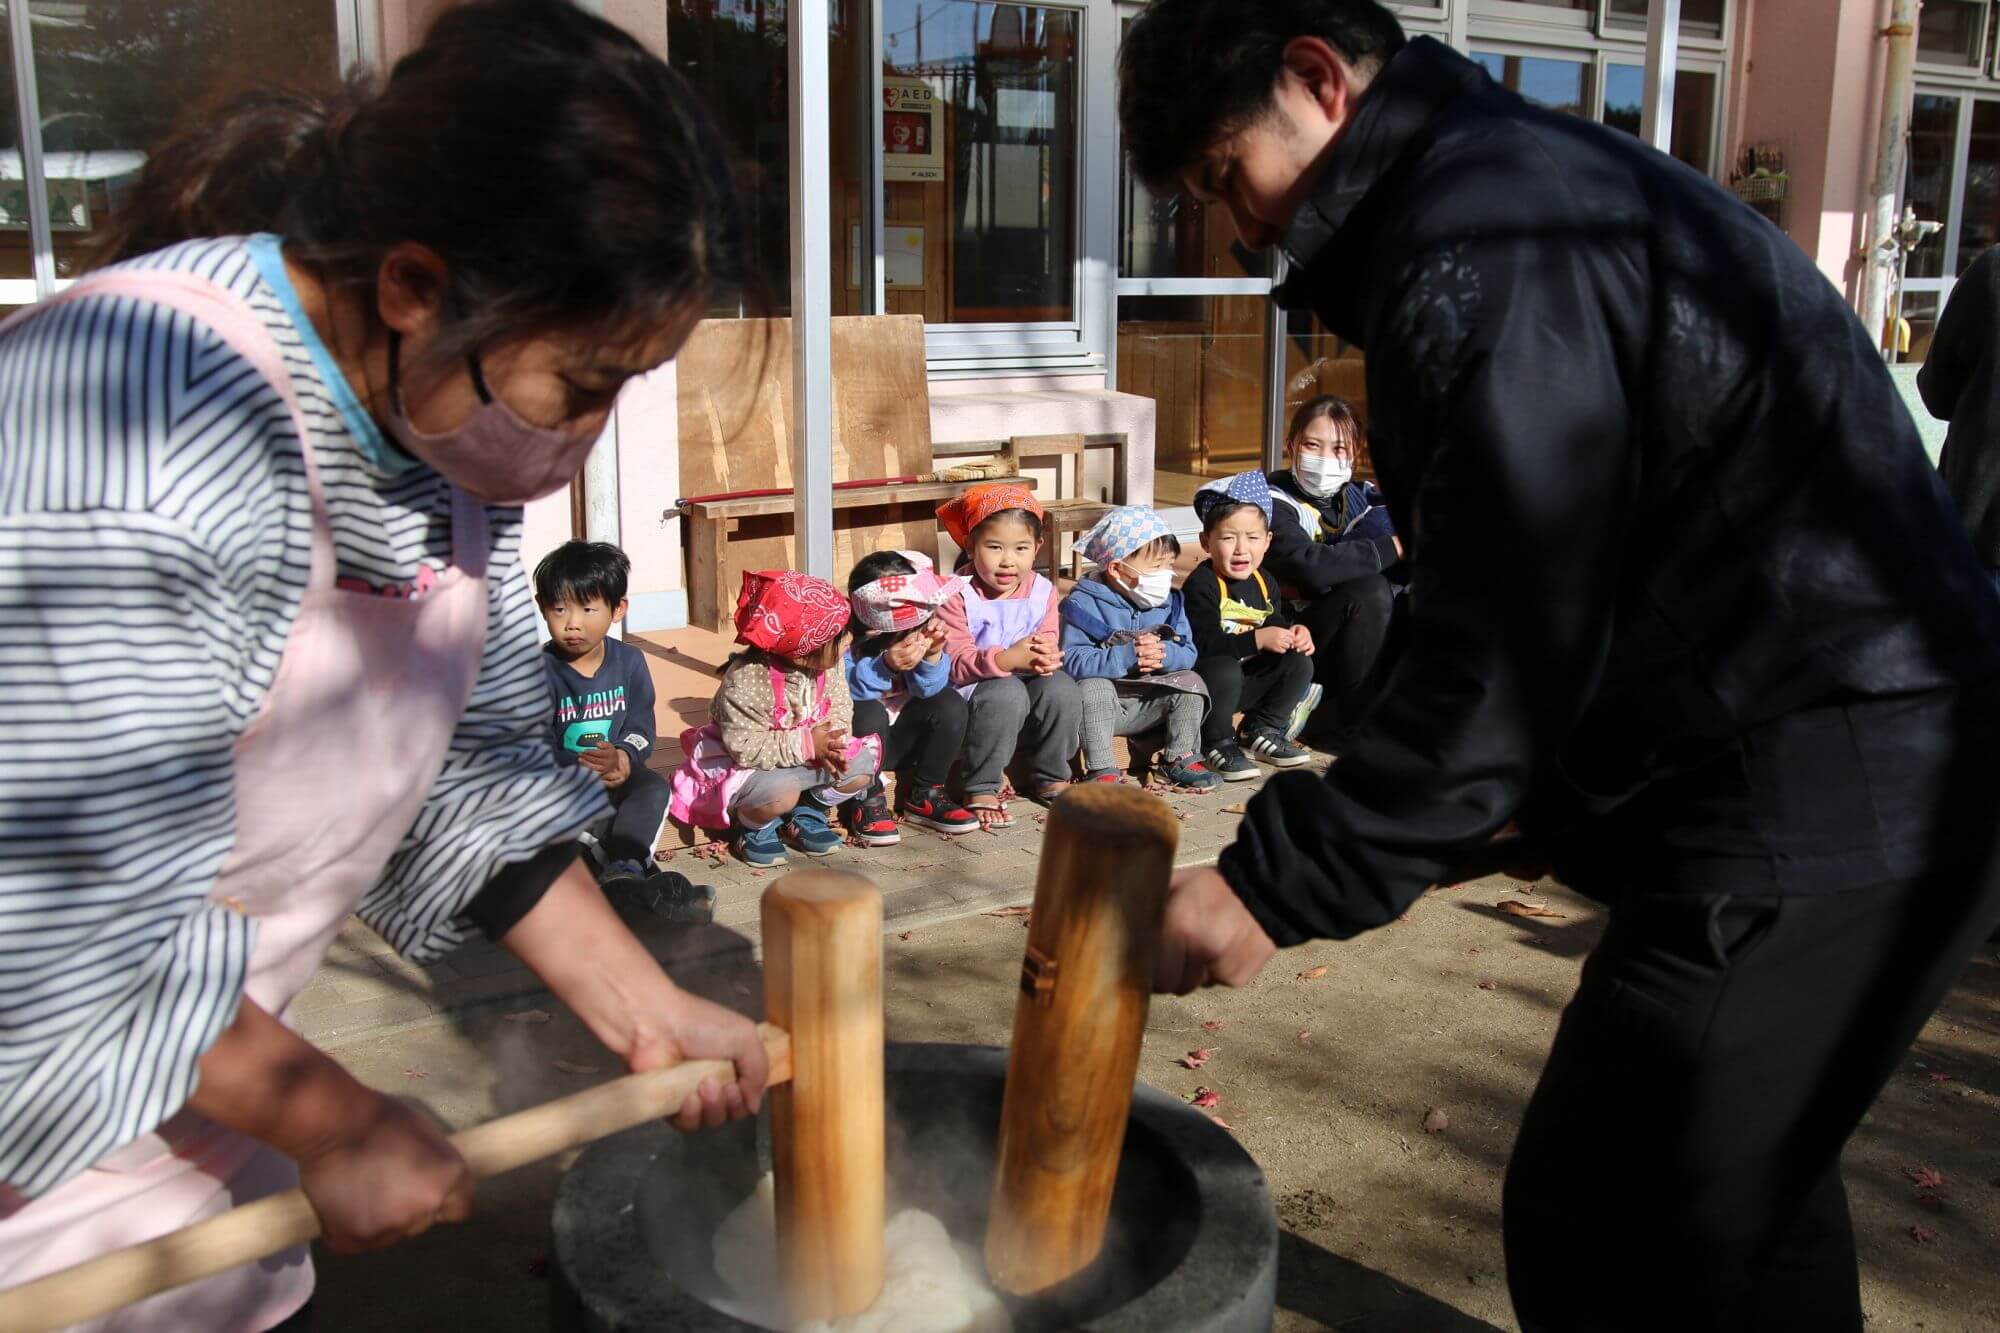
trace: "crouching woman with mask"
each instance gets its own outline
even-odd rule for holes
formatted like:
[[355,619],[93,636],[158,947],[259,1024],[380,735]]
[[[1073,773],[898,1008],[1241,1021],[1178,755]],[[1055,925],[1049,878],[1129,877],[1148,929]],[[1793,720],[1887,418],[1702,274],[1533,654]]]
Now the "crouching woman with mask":
[[1269,475],[1274,501],[1271,544],[1264,566],[1295,599],[1290,609],[1317,644],[1315,679],[1325,697],[1304,734],[1309,744],[1337,753],[1344,749],[1387,675],[1395,591],[1403,580],[1402,549],[1379,487],[1353,478],[1362,432],[1351,405],[1339,396],[1325,395],[1306,402],[1295,414],[1286,440],[1290,469]]

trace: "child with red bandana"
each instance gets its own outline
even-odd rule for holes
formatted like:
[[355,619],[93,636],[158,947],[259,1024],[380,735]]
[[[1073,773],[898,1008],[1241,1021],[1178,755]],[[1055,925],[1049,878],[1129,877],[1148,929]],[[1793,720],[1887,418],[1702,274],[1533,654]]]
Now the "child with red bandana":
[[785,843],[814,858],[832,855],[843,843],[829,820],[832,809],[870,787],[879,766],[879,739],[851,737],[852,702],[841,667],[851,609],[847,597],[832,583],[793,571],[746,572],[735,615],[738,642],[747,646],[727,662],[708,725],[682,734],[684,762],[674,779],[673,815],[685,823],[735,831],[742,859],[755,866],[778,866],[788,861]]

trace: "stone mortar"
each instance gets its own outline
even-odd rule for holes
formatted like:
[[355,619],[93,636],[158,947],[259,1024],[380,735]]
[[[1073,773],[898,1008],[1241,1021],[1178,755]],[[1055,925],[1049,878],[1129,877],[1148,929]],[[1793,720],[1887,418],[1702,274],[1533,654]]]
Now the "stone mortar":
[[[1010,1304],[1018,1333],[1077,1328],[1109,1333],[1235,1333],[1269,1329],[1275,1302],[1278,1227],[1262,1173],[1231,1135],[1182,1102],[1143,1085],[1135,1092],[1104,1253],[1093,1267],[1058,1290]],[[714,1274],[710,1238],[728,1211],[749,1194],[770,1160],[760,1120],[685,1137],[664,1126],[648,1126],[601,1142],[583,1153],[564,1179],[554,1210],[552,1327],[560,1333],[640,1333],[645,1329],[710,1333],[758,1328],[715,1308],[729,1294]],[[938,1215],[955,1237],[977,1249],[983,1237],[1007,1059],[1005,1050],[957,1045],[892,1043],[886,1052],[890,1209],[915,1206]]]

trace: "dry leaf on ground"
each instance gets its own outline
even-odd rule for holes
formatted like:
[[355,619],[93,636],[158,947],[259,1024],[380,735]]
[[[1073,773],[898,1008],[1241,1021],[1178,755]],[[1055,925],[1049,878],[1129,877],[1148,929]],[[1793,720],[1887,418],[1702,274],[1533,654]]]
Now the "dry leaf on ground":
[[405,1076],[414,1079],[423,1079],[428,1077],[428,1071],[418,1068],[405,1068],[403,1072]]
[[1936,1211],[1942,1211],[1946,1200],[1936,1194],[1919,1192],[1914,1198],[1914,1202],[1920,1206]]
[[1213,1049],[1204,1048],[1188,1052],[1176,1062],[1187,1069],[1194,1070],[1202,1067],[1213,1057]]
[[1240,803],[1223,806],[1221,812],[1225,814],[1243,814],[1247,813],[1247,804]]
[[1508,899],[1497,904],[1497,910],[1508,915],[1533,918],[1566,919],[1564,914],[1556,912],[1539,904],[1524,902],[1517,899]]
[[1496,983],[1490,980],[1482,980],[1477,983],[1477,988],[1490,991],[1496,989]]
[[1942,1173],[1928,1166],[1920,1166],[1913,1168],[1906,1168],[1905,1173],[1920,1190],[1935,1191],[1947,1187],[1947,1179]]
[[1913,1240],[1920,1244],[1930,1243],[1935,1240],[1938,1232],[1933,1228],[1913,1224],[1908,1230]]
[[546,1011],[538,1009],[530,1009],[506,1014],[502,1016],[504,1021],[520,1024],[539,1024],[551,1022],[551,1015]]
[[1934,1084],[1942,1084],[1955,1080],[1952,1074],[1940,1071],[1929,1071],[1925,1076],[1927,1080]]
[[981,914],[990,917],[1023,917],[1029,915],[1032,909],[1032,904],[1028,904],[998,908]]
[[1311,1035],[1310,1030],[1301,1030],[1297,1035],[1297,1040],[1303,1043],[1309,1042]]
[[1297,974],[1297,981],[1310,981],[1318,979],[1326,975],[1329,970],[1329,965],[1320,965]]
[[598,1072],[597,1066],[591,1065],[579,1064],[559,1059],[551,1062],[554,1068],[561,1072],[577,1075],[586,1075]]
[[1198,1087],[1190,1104],[1199,1109],[1208,1109],[1219,1105],[1219,1095],[1206,1087]]
[[1201,1025],[1205,1031],[1213,1032],[1219,1030],[1225,1025],[1224,1020],[1208,1020]]
[[1450,1120],[1446,1111],[1441,1108],[1433,1108],[1427,1110],[1421,1123],[1425,1133],[1430,1134],[1442,1133],[1450,1128]]
[[908,931],[900,933],[899,938],[904,941],[908,941],[912,939],[913,933]]

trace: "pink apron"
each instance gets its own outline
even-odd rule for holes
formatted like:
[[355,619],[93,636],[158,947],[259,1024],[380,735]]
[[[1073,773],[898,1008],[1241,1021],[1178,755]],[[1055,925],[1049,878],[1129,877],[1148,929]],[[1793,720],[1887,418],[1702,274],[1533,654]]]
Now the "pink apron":
[[[1046,619],[1055,588],[1049,580],[1037,573],[1031,575],[1032,581],[1026,596],[1016,598],[987,598],[976,583],[969,584],[961,595],[969,634],[976,649],[1007,648],[1038,631]],[[969,700],[981,681],[955,687],[961,696]]]
[[[675,820],[690,827],[724,830],[732,826],[730,810],[737,793],[756,770],[739,767],[725,745],[720,727],[713,722],[683,731],[680,742],[685,758],[673,775],[669,815]],[[768,670],[773,697],[772,730],[786,730],[819,724],[832,712],[825,671],[815,678],[813,702],[804,721],[793,721],[785,695],[785,673],[773,665]],[[880,737],[849,737],[844,755],[851,764],[858,755],[870,754],[880,763]]]
[[[314,516],[309,583],[266,699],[233,750],[237,837],[209,899],[257,920],[246,994],[283,1021],[344,921],[378,879],[441,770],[451,737],[476,681],[487,621],[485,514],[477,503],[453,491],[453,566],[415,597],[338,589],[331,529],[305,422],[278,347],[254,312],[224,290],[189,274],[114,271],[93,277],[15,318],[97,292],[133,297],[185,312],[225,341],[282,393],[299,436]],[[171,1231],[299,1183],[295,1165],[266,1145],[183,1109],[153,1133],[140,1137],[0,1222],[0,1274],[10,1286]],[[123,1333],[158,1330],[253,1333],[285,1320],[309,1299],[314,1283],[309,1253],[304,1247],[153,1298],[83,1328]]]

